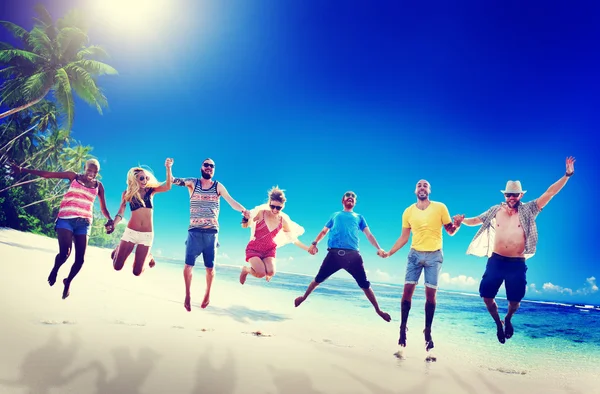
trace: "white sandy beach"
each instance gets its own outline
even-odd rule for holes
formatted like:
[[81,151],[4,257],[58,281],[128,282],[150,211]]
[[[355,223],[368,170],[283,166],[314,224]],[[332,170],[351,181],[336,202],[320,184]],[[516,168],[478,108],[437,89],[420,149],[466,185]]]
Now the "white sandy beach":
[[[359,321],[349,326],[319,309],[320,303],[309,300],[299,308],[293,308],[293,299],[280,299],[278,292],[248,284],[243,286],[219,280],[218,269],[210,306],[204,310],[199,307],[205,287],[203,266],[196,267],[193,285],[192,312],[186,312],[182,304],[184,292],[182,272],[165,268],[158,259],[156,267],[146,270],[141,277],[132,276],[130,263],[121,273],[113,271],[108,250],[89,247],[84,267],[72,284],[70,297],[62,301],[62,279],[67,275],[74,258],[74,252],[60,271],[57,283],[51,288],[46,280],[58,249],[56,239],[5,229],[0,231],[0,333],[0,393],[187,393],[351,393],[495,393],[594,393],[597,388],[590,375],[551,379],[529,374],[505,373],[461,361],[460,349],[447,348],[438,354],[438,362],[428,363],[417,339],[402,361],[394,357],[399,310],[387,311],[395,317],[391,323],[381,322],[379,331],[361,325]],[[421,337],[416,327],[409,338]],[[259,330],[267,336],[253,335]]]

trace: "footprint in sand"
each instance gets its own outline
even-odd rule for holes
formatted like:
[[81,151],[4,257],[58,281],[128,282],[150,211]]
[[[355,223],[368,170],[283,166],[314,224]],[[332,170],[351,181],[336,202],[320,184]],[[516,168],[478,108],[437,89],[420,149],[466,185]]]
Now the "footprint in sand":
[[214,331],[214,329],[210,329],[202,328],[197,330],[198,331],[205,332]]
[[67,320],[60,321],[48,320],[43,320],[39,323],[46,325],[58,325],[62,324],[65,325],[69,325],[76,324],[76,322]]
[[250,334],[259,337],[272,337],[272,335],[270,334],[266,334],[259,330],[251,332],[243,332],[246,334]]
[[146,323],[137,323],[127,322],[119,320],[117,320],[116,319],[115,324],[122,325],[133,326],[137,326],[141,327],[146,326]]
[[323,339],[322,341],[325,343],[335,346],[340,347],[352,348],[354,346],[350,345],[344,345],[336,343],[329,339]]
[[406,358],[401,350],[399,350],[393,354],[397,359],[402,360],[406,360]]
[[437,357],[432,355],[428,355],[425,360],[427,362],[435,362],[437,361]]

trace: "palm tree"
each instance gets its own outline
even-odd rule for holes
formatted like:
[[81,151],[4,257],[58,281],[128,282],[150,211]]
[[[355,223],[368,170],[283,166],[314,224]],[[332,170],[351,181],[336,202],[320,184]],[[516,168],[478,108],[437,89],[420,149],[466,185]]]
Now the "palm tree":
[[1,114],[0,119],[30,107],[43,99],[48,93],[52,92],[66,118],[66,129],[71,131],[74,114],[73,90],[83,100],[97,109],[102,115],[102,107],[107,107],[107,99],[97,85],[95,77],[106,74],[116,75],[117,71],[112,67],[96,59],[106,58],[107,54],[104,49],[98,46],[87,46],[89,41],[85,28],[78,19],[76,13],[72,12],[54,23],[47,10],[39,4],[36,9],[39,16],[33,29],[29,32],[16,24],[6,21],[0,21],[0,24],[10,31],[14,37],[21,41],[22,48],[16,48],[6,43],[0,43],[0,79],[5,81],[0,87],[0,104],[16,107]]

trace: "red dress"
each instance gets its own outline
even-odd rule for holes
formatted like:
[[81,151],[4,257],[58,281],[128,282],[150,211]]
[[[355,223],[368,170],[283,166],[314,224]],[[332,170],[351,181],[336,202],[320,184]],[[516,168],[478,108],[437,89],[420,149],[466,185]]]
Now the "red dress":
[[258,222],[256,226],[254,237],[248,244],[246,248],[246,262],[252,257],[258,257],[262,259],[269,257],[276,257],[276,244],[274,239],[283,226],[282,221],[283,219],[280,215],[280,221],[278,226],[270,232],[264,218],[264,212],[261,219]]

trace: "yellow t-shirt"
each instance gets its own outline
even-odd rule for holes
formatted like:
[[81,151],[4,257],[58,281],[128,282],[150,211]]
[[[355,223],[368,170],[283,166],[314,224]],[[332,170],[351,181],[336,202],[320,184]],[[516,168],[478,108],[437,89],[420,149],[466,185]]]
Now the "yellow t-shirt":
[[445,204],[437,202],[431,201],[429,205],[425,210],[421,210],[414,204],[406,208],[402,216],[402,228],[411,228],[412,236],[411,248],[420,251],[435,251],[442,248],[442,227],[447,224],[452,222],[449,212]]

